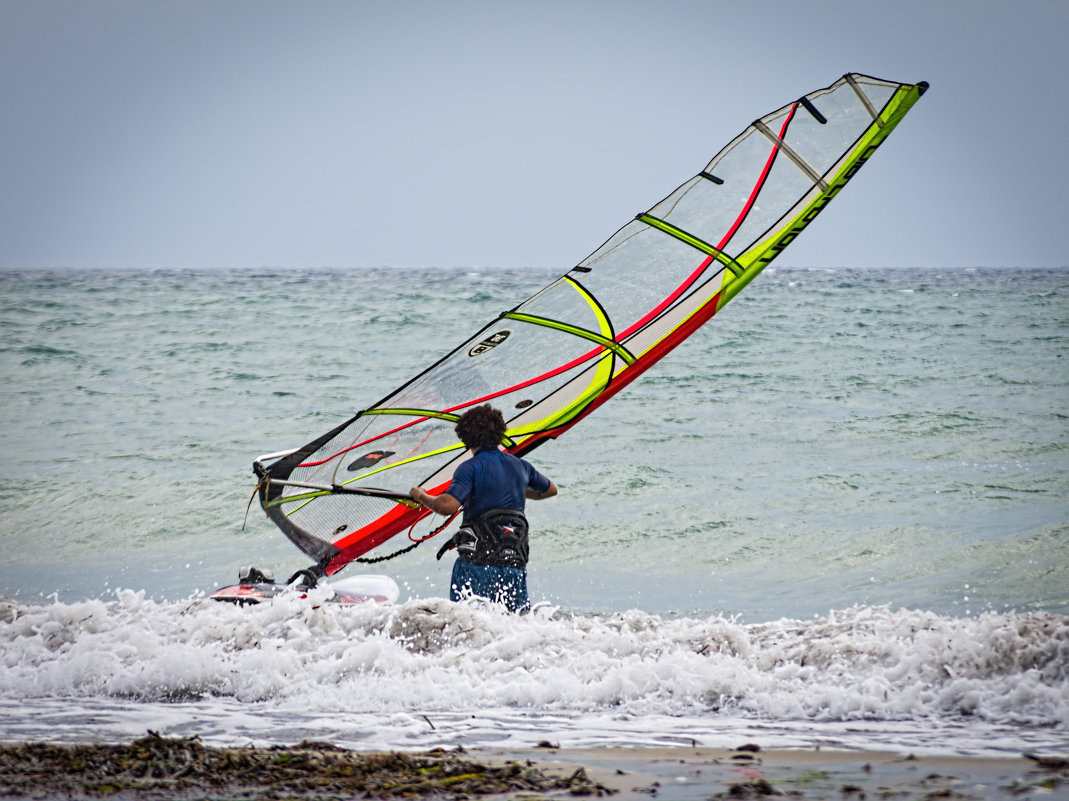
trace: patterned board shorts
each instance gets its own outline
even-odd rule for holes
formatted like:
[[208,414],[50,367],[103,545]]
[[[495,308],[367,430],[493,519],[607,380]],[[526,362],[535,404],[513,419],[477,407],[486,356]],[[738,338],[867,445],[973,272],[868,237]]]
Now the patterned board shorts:
[[477,565],[458,557],[453,566],[450,595],[451,601],[458,601],[471,596],[477,596],[505,605],[509,611],[529,612],[530,604],[528,595],[525,569]]

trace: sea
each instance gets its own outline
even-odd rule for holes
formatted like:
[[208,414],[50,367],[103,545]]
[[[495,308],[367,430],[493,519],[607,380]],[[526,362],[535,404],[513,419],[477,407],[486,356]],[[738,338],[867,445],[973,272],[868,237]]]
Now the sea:
[[[272,570],[280,579],[310,563],[252,504],[254,457],[303,445],[382,397],[560,274],[561,270],[480,268],[4,270],[0,280],[0,740],[127,743],[149,730],[218,745],[288,744],[310,739],[357,749],[710,746],[815,747],[984,756],[1069,750],[1069,269],[770,267],[714,319],[588,419],[529,458],[561,488],[558,497],[532,504],[531,614],[515,616],[487,603],[446,601],[451,557],[436,561],[437,539],[381,563],[352,565],[339,575],[390,575],[402,591],[396,603],[329,604],[329,588],[243,608],[207,598],[247,564]],[[410,544],[403,533],[370,555],[388,555]]]

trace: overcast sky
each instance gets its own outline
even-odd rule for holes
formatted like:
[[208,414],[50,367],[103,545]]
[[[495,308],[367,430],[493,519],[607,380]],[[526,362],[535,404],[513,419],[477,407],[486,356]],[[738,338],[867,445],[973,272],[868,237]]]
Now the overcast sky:
[[776,263],[787,266],[1059,266],[1069,264],[1060,241],[1069,211],[1068,1],[1058,0],[940,2],[936,0],[584,2],[580,0],[384,2],[313,0],[0,0],[0,267],[531,266],[571,268],[619,227],[691,176],[752,120],[852,70],[903,82],[930,81],[931,89],[845,191]]

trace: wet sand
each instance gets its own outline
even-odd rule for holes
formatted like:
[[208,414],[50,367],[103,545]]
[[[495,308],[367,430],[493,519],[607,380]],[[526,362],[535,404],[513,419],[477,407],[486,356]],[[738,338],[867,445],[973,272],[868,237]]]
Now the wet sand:
[[817,750],[764,750],[753,744],[734,750],[691,748],[655,749],[557,749],[550,744],[526,750],[438,750],[417,754],[373,754],[345,750],[324,742],[265,748],[210,748],[193,739],[162,738],[151,734],[127,745],[53,745],[45,743],[0,744],[0,797],[46,799],[235,799],[470,798],[540,799],[601,796],[630,801],[637,799],[688,800],[766,798],[817,799],[975,799],[979,801],[1069,798],[1069,761],[1057,755],[1008,758],[924,757],[884,753]]
[[615,790],[613,797],[622,801],[641,799],[743,799],[748,798],[843,799],[974,799],[981,801],[1036,799],[1069,799],[1069,761],[1062,756],[1040,755],[1000,758],[945,756],[916,756],[891,753],[819,750],[764,750],[750,744],[735,750],[694,748],[542,750],[493,754],[494,758],[532,759],[545,772],[563,776],[581,764],[592,781]]

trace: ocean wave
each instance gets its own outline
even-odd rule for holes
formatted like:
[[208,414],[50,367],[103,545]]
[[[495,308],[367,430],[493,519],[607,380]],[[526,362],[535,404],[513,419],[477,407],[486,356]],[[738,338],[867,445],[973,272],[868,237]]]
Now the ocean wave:
[[165,702],[226,698],[247,704],[266,700],[298,703],[303,709],[330,712],[342,697],[365,713],[461,712],[493,708],[523,709],[543,713],[650,715],[732,715],[752,718],[819,721],[961,719],[1040,727],[1069,727],[1069,617],[1040,612],[990,613],[961,618],[880,606],[856,606],[815,618],[744,625],[720,616],[666,618],[636,610],[608,615],[580,615],[542,604],[527,616],[512,616],[490,605],[418,598],[401,604],[348,607],[327,603],[321,591],[251,607],[235,607],[206,600],[156,603],[139,592],[119,590],[114,600],[28,605],[6,600],[0,606],[0,695],[11,700],[56,697]]

